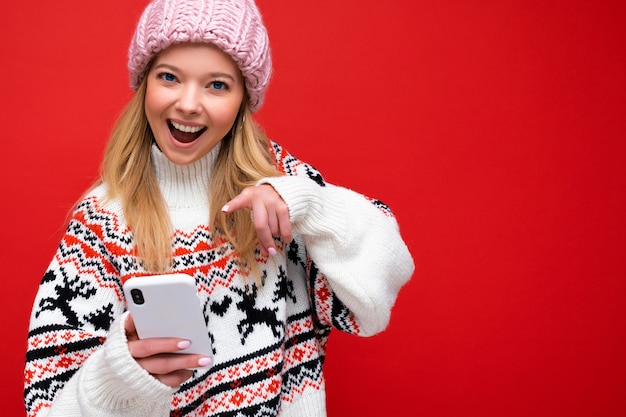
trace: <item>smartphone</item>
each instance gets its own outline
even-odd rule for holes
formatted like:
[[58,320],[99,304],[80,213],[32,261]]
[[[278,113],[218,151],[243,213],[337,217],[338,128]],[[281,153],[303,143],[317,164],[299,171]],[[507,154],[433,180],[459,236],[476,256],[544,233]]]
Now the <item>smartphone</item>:
[[131,313],[140,339],[159,337],[176,337],[189,340],[192,344],[187,349],[181,350],[176,353],[195,353],[210,357],[213,362],[212,346],[200,299],[198,295],[194,278],[186,274],[169,274],[135,277],[130,278],[124,283],[123,288],[127,302],[127,306]]

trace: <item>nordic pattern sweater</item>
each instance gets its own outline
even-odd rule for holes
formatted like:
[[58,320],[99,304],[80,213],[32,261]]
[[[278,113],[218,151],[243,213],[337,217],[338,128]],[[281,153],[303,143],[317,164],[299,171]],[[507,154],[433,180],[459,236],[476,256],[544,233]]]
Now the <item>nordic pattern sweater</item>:
[[210,231],[208,215],[208,184],[218,149],[191,165],[177,166],[153,146],[153,165],[172,218],[174,271],[194,276],[213,344],[215,363],[210,368],[198,370],[177,389],[161,384],[138,365],[128,351],[123,323],[127,313],[121,284],[130,277],[146,275],[134,256],[133,236],[124,219],[119,201],[103,201],[107,185],[98,186],[77,206],[61,242],[41,282],[31,314],[25,370],[25,403],[28,417],[59,416],[134,416],[308,417],[326,415],[323,367],[326,342],[331,328],[367,337],[385,329],[399,290],[413,273],[414,265],[394,218],[386,205],[352,191],[325,183],[320,174],[273,143],[272,147],[278,169],[287,175],[260,181],[272,185],[288,205],[295,241],[285,246],[277,239],[277,255],[269,259],[259,257],[263,286],[240,274],[232,245]]

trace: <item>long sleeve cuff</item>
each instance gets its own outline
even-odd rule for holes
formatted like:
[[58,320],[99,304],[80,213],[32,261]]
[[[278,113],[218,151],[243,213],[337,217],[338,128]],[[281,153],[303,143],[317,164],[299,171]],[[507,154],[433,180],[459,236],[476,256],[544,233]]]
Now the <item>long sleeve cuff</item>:
[[141,410],[152,409],[156,403],[161,404],[170,402],[171,396],[176,390],[163,384],[140,367],[130,354],[125,334],[124,323],[129,314],[125,313],[112,324],[110,332],[101,352],[93,360],[92,366],[85,366],[85,370],[82,376],[81,393],[92,403],[111,410],[124,410],[125,415],[131,415],[133,410]]
[[72,417],[76,416],[105,417],[164,417],[169,416],[171,397],[176,389],[163,384],[140,367],[130,354],[123,325],[129,313],[125,313],[113,322],[106,341],[103,346],[89,357],[78,372],[65,386],[50,411],[50,416]]

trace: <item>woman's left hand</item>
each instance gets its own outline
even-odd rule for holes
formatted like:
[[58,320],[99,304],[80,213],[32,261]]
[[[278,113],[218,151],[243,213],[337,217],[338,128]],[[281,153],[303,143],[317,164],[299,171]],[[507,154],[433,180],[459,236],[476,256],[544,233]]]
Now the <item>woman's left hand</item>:
[[276,254],[274,237],[281,237],[285,243],[291,242],[293,238],[289,214],[289,210],[285,202],[271,185],[266,184],[262,184],[257,186],[251,186],[246,188],[238,195],[226,204],[222,209],[223,212],[230,213],[240,209],[249,209],[252,213],[253,223],[255,227],[262,255],[267,256]]

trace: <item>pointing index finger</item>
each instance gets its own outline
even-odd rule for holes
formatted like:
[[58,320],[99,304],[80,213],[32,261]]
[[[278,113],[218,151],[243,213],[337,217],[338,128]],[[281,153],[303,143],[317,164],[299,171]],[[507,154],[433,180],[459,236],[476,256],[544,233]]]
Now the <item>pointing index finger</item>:
[[242,208],[252,209],[251,202],[247,194],[246,189],[244,191],[225,204],[222,208],[221,211],[228,214],[233,212]]

